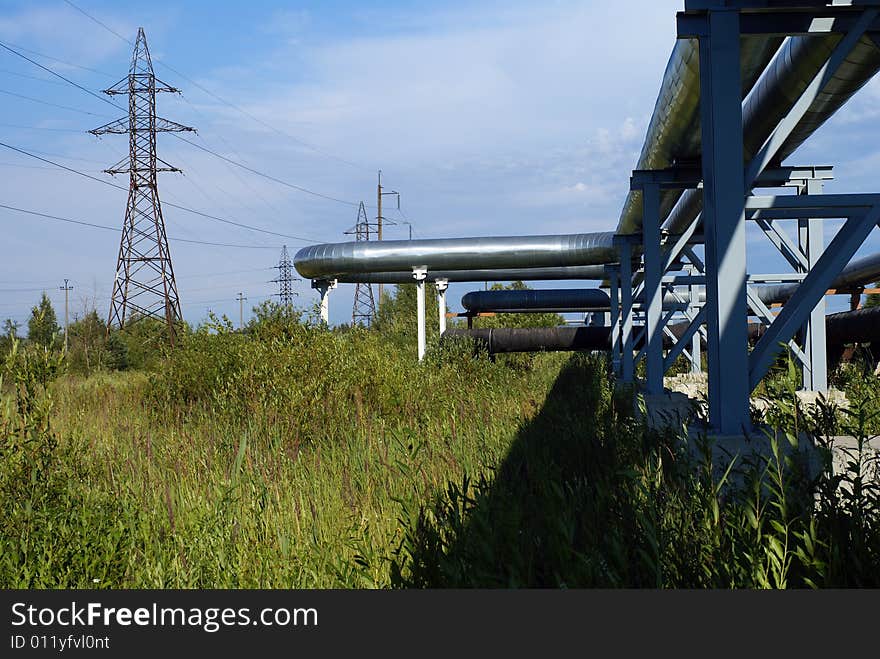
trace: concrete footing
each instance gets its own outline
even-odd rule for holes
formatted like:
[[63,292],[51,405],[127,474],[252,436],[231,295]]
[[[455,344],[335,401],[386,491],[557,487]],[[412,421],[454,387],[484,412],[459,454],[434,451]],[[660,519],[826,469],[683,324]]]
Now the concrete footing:
[[[823,447],[830,449],[834,474],[845,473],[848,464],[856,458],[858,441],[852,436],[838,436],[820,439],[818,446],[812,437],[801,433],[795,446],[781,433],[761,422],[772,405],[771,401],[759,397],[751,398],[752,416],[758,424],[736,435],[716,435],[707,430],[705,420],[708,412],[705,394],[706,379],[704,374],[683,374],[664,379],[665,391],[659,394],[641,394],[637,403],[638,412],[646,418],[649,427],[678,433],[688,438],[690,452],[693,457],[700,458],[708,445],[716,475],[720,477],[735,457],[740,471],[750,463],[766,464],[766,460],[772,457],[771,437],[775,435],[779,454],[794,457],[812,478],[821,473],[823,462]],[[801,391],[796,393],[801,406],[810,414],[822,399],[844,409],[849,404],[843,392],[831,390],[821,396],[815,392]],[[863,457],[865,461],[863,477],[880,477],[880,437],[874,437],[865,442]]]

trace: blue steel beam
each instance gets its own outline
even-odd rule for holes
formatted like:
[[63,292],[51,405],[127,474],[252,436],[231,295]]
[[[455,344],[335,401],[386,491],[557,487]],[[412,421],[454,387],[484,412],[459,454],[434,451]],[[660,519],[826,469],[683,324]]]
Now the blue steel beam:
[[624,240],[620,247],[620,278],[621,300],[621,315],[622,319],[621,328],[621,360],[622,380],[627,383],[633,383],[635,376],[634,371],[633,350],[634,346],[633,339],[633,311],[632,278],[631,247],[629,240]]
[[849,261],[880,220],[880,204],[859,217],[850,218],[838,232],[810,272],[784,306],[782,311],[758,342],[749,357],[749,384],[750,390],[755,388],[765,374],[780,350],[780,343],[786,343],[808,319],[820,297],[824,295],[832,281]]
[[616,269],[612,269],[609,274],[610,294],[611,349],[612,359],[612,366],[614,374],[619,377],[621,368],[620,349],[620,336],[619,275]]
[[806,258],[795,245],[787,233],[770,220],[761,218],[757,218],[757,223],[764,234],[795,270],[808,267],[808,263]]
[[[823,392],[827,391],[827,366],[826,323],[825,319],[826,307],[825,297],[823,294],[811,312],[808,321],[803,328],[803,349],[806,358],[802,372],[803,386],[806,390]],[[799,219],[799,242],[800,250],[808,261],[807,266],[801,271],[807,273],[814,268],[824,249],[823,221],[813,218]],[[816,195],[822,193],[824,185],[822,180],[808,180],[799,190],[800,195]]]
[[696,315],[683,335],[679,338],[677,342],[669,351],[666,356],[664,365],[667,371],[673,365],[675,361],[685,348],[688,342],[692,340],[696,336],[699,329],[705,320],[706,310],[704,306]]
[[740,48],[739,15],[736,11],[712,11],[706,17],[706,36],[700,39],[700,62],[702,151],[705,249],[707,284],[705,311],[708,329],[708,360],[709,420],[714,429],[722,434],[738,434],[749,428],[748,347],[746,319],[746,261],[744,213],[743,124],[740,88]]
[[747,167],[745,181],[749,188],[776,155],[827,83],[831,80],[861,37],[877,18],[878,9],[867,9],[858,18],[855,23],[835,47],[830,57],[818,72],[794,105],[778,125]]
[[663,393],[663,339],[661,319],[663,312],[663,295],[661,261],[660,224],[660,188],[657,183],[644,185],[642,190],[643,216],[642,228],[643,238],[645,285],[644,301],[646,313],[646,347],[647,353],[646,376],[646,391],[650,394]]

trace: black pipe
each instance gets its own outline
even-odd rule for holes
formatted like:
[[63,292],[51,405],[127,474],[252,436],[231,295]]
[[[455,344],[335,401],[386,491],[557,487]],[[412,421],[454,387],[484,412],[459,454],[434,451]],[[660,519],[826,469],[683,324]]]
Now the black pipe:
[[569,310],[604,309],[610,308],[610,295],[601,289],[592,289],[540,289],[475,291],[465,294],[462,298],[462,305],[468,312],[477,312],[496,311],[500,309],[514,309],[522,311],[555,308]]
[[596,327],[578,326],[576,327],[530,328],[487,328],[467,330],[459,329],[448,329],[443,335],[443,339],[467,338],[472,339],[491,354],[522,352],[610,350],[610,327]]
[[[521,352],[610,350],[610,327],[575,326],[571,327],[537,328],[511,328],[449,329],[443,334],[443,339],[463,337],[472,339],[493,354]],[[837,313],[826,316],[826,343],[829,354],[835,354],[847,343],[880,343],[880,306],[865,309]],[[750,343],[754,343],[764,334],[766,327],[761,323],[749,323],[748,335]],[[681,337],[687,329],[689,323],[677,323],[669,326],[670,331],[677,337]],[[671,348],[671,339],[664,334],[664,348]],[[639,350],[644,340],[638,340],[633,347]]]

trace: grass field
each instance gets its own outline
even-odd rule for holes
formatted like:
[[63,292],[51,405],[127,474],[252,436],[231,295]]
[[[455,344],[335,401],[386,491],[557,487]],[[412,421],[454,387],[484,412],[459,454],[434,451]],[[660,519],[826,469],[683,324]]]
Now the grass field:
[[[293,588],[490,586],[733,587],[873,586],[880,584],[880,483],[863,475],[868,451],[858,452],[841,482],[829,469],[812,481],[782,452],[762,464],[735,464],[744,487],[727,485],[707,461],[689,459],[681,436],[651,432],[633,417],[629,394],[615,389],[602,356],[551,354],[490,361],[467,345],[434,346],[423,364],[415,362],[408,330],[387,322],[377,331],[320,328],[294,319],[261,325],[244,334],[219,326],[188,333],[174,352],[144,369],[71,374],[57,352],[21,345],[7,357],[0,408],[2,438],[0,580],[3,587]],[[865,439],[872,428],[877,391],[855,377],[865,391],[849,413],[840,413],[839,428]],[[809,422],[785,404],[783,386],[775,414],[780,444],[789,440],[784,431]]]

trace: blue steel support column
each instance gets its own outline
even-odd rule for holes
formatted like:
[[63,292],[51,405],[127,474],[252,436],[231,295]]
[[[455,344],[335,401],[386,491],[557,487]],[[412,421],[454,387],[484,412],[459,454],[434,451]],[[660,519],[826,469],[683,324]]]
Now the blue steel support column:
[[620,318],[619,297],[620,293],[619,284],[619,276],[616,269],[611,269],[609,275],[610,291],[610,314],[611,336],[611,347],[612,369],[615,376],[619,377],[621,366],[620,343]]
[[663,327],[662,318],[663,314],[662,303],[663,296],[662,277],[662,257],[660,239],[660,189],[658,184],[645,184],[642,191],[643,205],[643,215],[644,283],[645,328],[646,346],[646,394],[658,394],[663,392]]
[[[827,392],[827,367],[825,323],[826,303],[823,295],[810,315],[809,321],[805,324],[803,332],[803,351],[806,355],[808,364],[803,367],[803,389],[822,392]],[[811,270],[822,254],[824,247],[823,222],[819,219],[799,219],[799,245],[808,262]],[[800,194],[822,194],[824,185],[821,180],[809,179],[800,190]]]
[[708,338],[708,384],[710,425],[720,434],[739,434],[750,428],[749,413],[749,358],[747,338],[746,271],[742,110],[741,105],[739,13],[729,10],[708,11],[706,36],[700,38],[700,60],[702,152],[706,281],[706,303]]
[[620,280],[621,302],[621,361],[622,381],[628,383],[634,382],[633,328],[632,270],[631,255],[631,247],[629,242],[625,241],[621,246],[620,253]]
[[[702,368],[701,345],[702,340],[699,330],[692,336],[691,355],[691,368],[690,370],[692,374],[698,374],[702,372]],[[695,312],[699,302],[699,292],[697,286],[691,283],[688,290],[688,299],[690,310]],[[697,272],[697,268],[692,265],[688,267],[688,274],[694,276]]]

